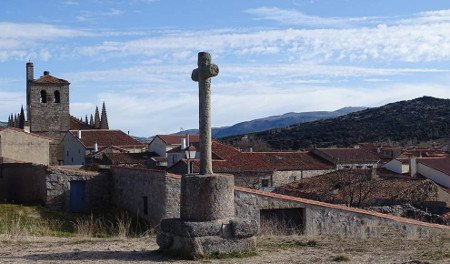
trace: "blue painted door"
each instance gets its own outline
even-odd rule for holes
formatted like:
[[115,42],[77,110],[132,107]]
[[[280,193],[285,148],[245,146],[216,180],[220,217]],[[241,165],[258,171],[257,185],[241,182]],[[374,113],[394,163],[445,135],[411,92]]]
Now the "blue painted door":
[[86,206],[85,201],[85,181],[70,181],[70,211],[73,212],[82,212],[84,211]]

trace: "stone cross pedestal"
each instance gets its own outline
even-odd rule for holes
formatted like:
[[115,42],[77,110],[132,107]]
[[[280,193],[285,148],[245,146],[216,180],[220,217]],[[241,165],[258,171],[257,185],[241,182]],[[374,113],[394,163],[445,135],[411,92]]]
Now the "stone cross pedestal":
[[199,83],[199,119],[200,141],[200,174],[183,175],[181,182],[180,213],[180,218],[162,220],[161,225],[162,233],[156,238],[161,251],[191,258],[198,258],[218,253],[223,254],[238,252],[250,252],[256,250],[256,242],[254,236],[259,230],[259,226],[255,220],[246,220],[235,217],[234,200],[234,175],[225,175],[213,174],[212,167],[211,132],[211,85],[211,78],[217,75],[219,71],[218,66],[211,63],[211,55],[206,52],[199,52],[198,57],[198,68],[193,70],[191,78]]

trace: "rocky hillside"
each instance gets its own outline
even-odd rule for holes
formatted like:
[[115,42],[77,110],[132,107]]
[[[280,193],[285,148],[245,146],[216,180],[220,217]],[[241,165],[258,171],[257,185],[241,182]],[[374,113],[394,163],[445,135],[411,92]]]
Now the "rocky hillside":
[[[268,144],[274,149],[295,149],[315,147],[325,147],[336,146],[340,147],[349,146],[356,143],[361,142],[393,141],[404,142],[411,140],[424,141],[450,137],[450,100],[430,97],[423,97],[406,101],[396,102],[375,108],[371,108],[361,111],[348,114],[340,117],[299,124],[286,128],[278,129],[274,129],[254,134],[253,137],[260,139]],[[227,138],[225,142],[232,143],[242,137]]]

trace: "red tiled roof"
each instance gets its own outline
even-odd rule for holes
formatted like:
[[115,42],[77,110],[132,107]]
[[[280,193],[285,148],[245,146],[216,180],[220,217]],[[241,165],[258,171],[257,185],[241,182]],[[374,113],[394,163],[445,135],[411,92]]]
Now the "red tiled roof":
[[444,173],[450,176],[450,158],[437,158],[433,159],[417,159],[417,162],[422,164],[426,166]]
[[[162,140],[167,144],[172,145],[181,144],[181,139],[183,138],[187,138],[187,135],[156,135],[155,138],[158,137]],[[189,143],[192,143],[199,142],[199,135],[189,135]]]
[[146,153],[103,153],[102,163],[106,163],[109,165],[140,165],[145,166],[147,160],[149,159],[149,155]]
[[376,154],[370,151],[364,149],[352,148],[319,148],[312,151],[318,154],[323,154],[331,161],[335,163],[344,163],[365,162],[378,162],[380,159]]
[[[81,137],[80,141],[85,147],[89,148],[93,148],[95,143],[97,143],[98,147],[101,148],[109,146],[128,147],[134,146],[141,147],[145,146],[132,137],[120,130],[95,129],[90,129],[88,130],[81,130]],[[76,139],[77,137],[78,130],[71,130],[69,131]]]
[[45,72],[43,73],[45,74],[38,79],[32,80],[32,82],[42,84],[68,84],[70,83],[66,80],[57,78]]
[[78,130],[87,129],[91,129],[93,128],[89,125],[85,123],[80,121],[74,117],[72,116],[71,115],[69,121],[70,121],[69,125],[70,129],[68,130]]
[[[212,143],[212,151],[216,157],[221,159],[214,159],[212,163],[214,172],[240,172],[244,171],[249,172],[253,171],[264,172],[262,171],[270,172],[278,170],[280,171],[287,170],[327,170],[334,169],[334,165],[318,157],[309,152],[243,152],[214,140]],[[199,160],[194,160],[193,163],[194,171],[199,171]]]

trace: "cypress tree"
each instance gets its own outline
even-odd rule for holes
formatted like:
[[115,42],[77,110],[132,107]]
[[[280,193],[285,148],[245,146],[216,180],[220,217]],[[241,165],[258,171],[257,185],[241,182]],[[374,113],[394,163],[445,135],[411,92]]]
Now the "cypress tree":
[[100,117],[98,108],[97,106],[95,112],[94,127],[95,129],[99,129],[100,127]]
[[21,110],[19,116],[19,128],[23,129],[25,124],[25,116],[23,107],[22,105]]
[[100,128],[103,129],[109,129],[107,115],[106,111],[105,102],[103,102],[102,110],[101,115],[101,119]]

